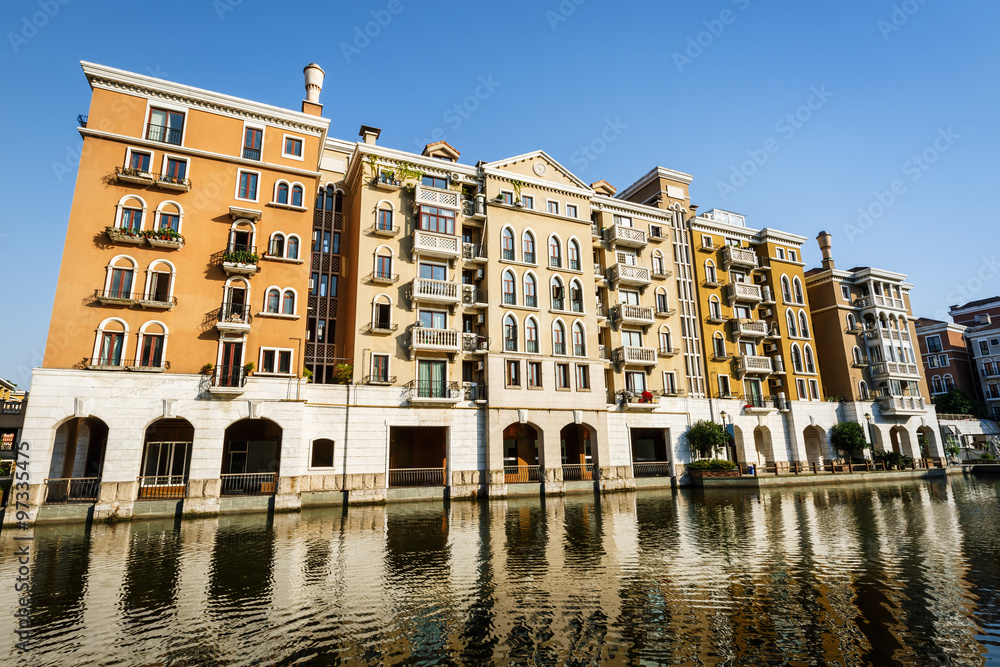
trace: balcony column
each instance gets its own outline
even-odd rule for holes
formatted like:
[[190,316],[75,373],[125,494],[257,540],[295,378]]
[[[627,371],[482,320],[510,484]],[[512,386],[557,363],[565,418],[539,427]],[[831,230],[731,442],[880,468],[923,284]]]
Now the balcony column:
[[[635,489],[635,482],[631,466],[626,462],[614,460],[611,453],[611,444],[610,440],[611,430],[608,426],[607,412],[596,412],[590,418],[593,422],[594,431],[592,445],[592,453],[594,468],[597,473],[598,487],[601,492]],[[629,441],[628,447],[632,446]]]
[[504,455],[503,432],[507,424],[502,415],[510,413],[491,408],[488,412],[486,431],[486,466],[485,473],[488,498],[505,498],[507,494],[507,488],[504,470]]
[[182,507],[182,513],[184,517],[218,515],[220,509],[222,456],[225,431],[224,420],[219,420],[220,427],[211,427],[196,425],[192,448],[188,483]]
[[[561,428],[568,423],[572,423],[572,412],[558,411],[554,413],[556,418],[552,420],[553,412],[548,414],[549,419],[544,420],[545,427],[542,436],[543,443],[542,450],[542,458],[544,489],[545,495],[565,495],[565,484],[563,480],[561,438]],[[566,415],[570,417],[568,422],[559,424]]]

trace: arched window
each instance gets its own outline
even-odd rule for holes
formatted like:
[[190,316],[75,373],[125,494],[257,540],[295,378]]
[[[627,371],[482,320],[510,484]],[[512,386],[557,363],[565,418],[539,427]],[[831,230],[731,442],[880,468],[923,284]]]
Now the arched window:
[[561,246],[559,238],[555,235],[549,236],[549,266],[553,268],[561,268],[562,264],[561,255]]
[[669,303],[666,288],[658,287],[655,293],[655,301],[656,313],[665,314],[669,312]]
[[303,187],[297,184],[292,187],[292,192],[291,203],[293,206],[300,207],[302,206],[303,196]]
[[785,303],[792,303],[792,297],[791,284],[786,275],[782,275],[780,280],[781,284],[782,298]]
[[568,252],[569,270],[581,270],[581,253],[579,244],[577,240],[571,238],[568,243]]
[[663,255],[658,249],[652,253],[652,273],[657,276],[665,276],[666,274],[665,264]]
[[274,232],[271,237],[268,252],[269,255],[276,257],[284,257],[285,249],[285,239],[284,235],[278,232]]
[[814,374],[816,373],[816,368],[815,361],[813,353],[811,346],[807,344],[804,348],[805,360],[805,370],[807,373]]
[[288,205],[289,189],[288,184],[280,180],[277,184],[275,199],[276,203]]
[[955,385],[952,374],[945,374],[943,378],[944,391],[947,392],[953,391],[955,389]]
[[529,264],[536,264],[536,258],[535,239],[533,234],[529,230],[522,233],[522,262]]
[[244,251],[255,252],[255,238],[256,227],[254,223],[245,219],[241,219],[236,221],[231,225],[229,237],[229,244],[227,251],[231,253]]
[[553,355],[567,355],[566,344],[566,332],[564,324],[558,320],[553,323]]
[[565,310],[565,290],[562,281],[559,277],[553,277],[551,283],[552,309],[555,310],[561,311]]
[[571,309],[573,312],[582,313],[584,312],[584,305],[583,288],[581,282],[574,278],[570,283],[570,295]]
[[529,272],[524,275],[524,305],[533,308],[538,307],[537,294],[537,281],[533,274]]
[[857,329],[857,321],[854,315],[849,312],[846,317],[847,321],[847,328],[850,332]]
[[502,281],[502,285],[503,305],[516,305],[517,301],[516,294],[516,278],[512,270],[507,270],[503,272]]
[[275,314],[279,313],[279,308],[281,296],[279,288],[271,288],[267,290],[265,312]]
[[672,349],[671,333],[669,328],[664,326],[659,329],[658,338],[660,352],[663,354],[670,354]]
[[386,246],[379,246],[376,250],[375,257],[374,276],[377,280],[384,281],[389,281],[393,280],[393,261],[392,250]]
[[791,348],[791,353],[793,370],[798,373],[803,373],[802,355],[798,344],[793,344]]
[[295,292],[291,289],[286,289],[283,294],[282,303],[282,313],[286,315],[295,315]]
[[804,293],[803,289],[802,284],[797,275],[793,280],[793,291],[795,299],[797,304],[805,304]]
[[517,322],[513,315],[508,314],[503,321],[504,350],[514,352],[518,351],[518,341]]
[[718,283],[716,267],[712,260],[706,260],[705,264],[706,282],[712,284]]
[[800,310],[798,315],[799,323],[799,327],[800,333],[802,338],[809,338],[809,329],[806,315],[804,310]]
[[132,195],[126,195],[119,201],[115,228],[138,231],[142,229],[142,222],[146,208],[145,202],[139,197]]
[[376,211],[376,230],[384,232],[394,232],[393,215],[393,210],[391,206],[388,202],[380,202]]
[[716,296],[712,295],[709,301],[709,317],[712,319],[721,320],[722,318],[721,303]]
[[393,330],[392,319],[392,303],[390,297],[384,294],[378,294],[373,301],[372,324],[372,330],[385,332]]
[[90,365],[102,366],[119,367],[123,365],[123,351],[126,347],[128,335],[128,326],[126,322],[118,318],[108,318],[99,325],[95,342],[93,358]]
[[859,382],[859,396],[860,400],[869,400],[870,398],[867,383],[863,380]]
[[713,352],[715,357],[720,359],[727,357],[725,341],[723,335],[717,331],[713,336]]
[[538,328],[536,320],[532,317],[528,317],[525,322],[526,350],[529,353],[538,353],[539,351]]
[[298,236],[291,235],[287,238],[286,251],[286,257],[289,259],[299,259],[299,250],[300,242]]
[[942,393],[942,384],[940,376],[933,376],[931,379],[931,391],[935,394]]
[[988,394],[987,398],[994,399],[1000,398],[1000,387],[997,382],[992,381],[988,383]]
[[167,328],[162,322],[156,321],[145,322],[139,330],[136,353],[136,366],[142,368],[162,368],[164,364],[167,333]]
[[173,265],[165,260],[155,260],[148,267],[145,287],[142,297],[144,301],[159,304],[172,303],[173,291],[173,279],[176,273]]
[[792,310],[788,309],[786,312],[786,322],[788,330],[788,335],[791,337],[798,337],[798,331],[796,323],[795,316]]
[[515,261],[514,236],[513,229],[506,227],[502,229],[501,238],[501,242],[502,260]]
[[573,324],[572,330],[573,340],[573,352],[574,356],[586,356],[586,337],[584,327],[581,322],[578,321]]
[[864,364],[863,359],[862,351],[859,346],[854,346],[852,352],[852,356],[855,364],[860,365]]
[[104,296],[108,298],[121,299],[132,299],[132,292],[135,281],[136,261],[130,257],[123,254],[112,259],[107,268]]
[[179,234],[181,229],[181,224],[183,213],[179,204],[171,201],[164,201],[158,206],[154,226],[156,230],[173,232]]
[[227,321],[233,321],[246,322],[249,314],[250,296],[250,286],[244,278],[240,277],[231,277],[227,282],[224,289],[224,299],[223,314],[227,319]]

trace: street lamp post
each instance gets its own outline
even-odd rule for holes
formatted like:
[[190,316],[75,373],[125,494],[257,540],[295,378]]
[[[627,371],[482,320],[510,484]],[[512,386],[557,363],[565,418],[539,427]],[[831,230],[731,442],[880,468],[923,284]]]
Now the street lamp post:
[[871,448],[873,452],[875,444],[874,439],[872,435],[872,427],[873,419],[871,413],[865,413],[864,417],[867,423],[867,439]]

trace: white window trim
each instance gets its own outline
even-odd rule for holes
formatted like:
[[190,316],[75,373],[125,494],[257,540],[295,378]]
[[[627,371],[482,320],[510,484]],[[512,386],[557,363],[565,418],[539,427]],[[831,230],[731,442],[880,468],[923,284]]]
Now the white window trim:
[[[565,217],[573,218],[574,219],[579,219],[579,206],[576,204],[572,204],[566,203],[566,210]],[[570,215],[570,211],[571,207],[573,210],[573,215]]]
[[186,163],[185,170],[185,178],[190,180],[191,176],[190,175],[191,161],[189,157],[182,156],[164,152],[162,157],[161,164],[160,177],[166,177],[167,161],[172,160],[181,161]]
[[[281,156],[284,158],[300,161],[304,161],[305,145],[305,138],[300,136],[285,133],[282,135],[281,150]],[[286,153],[285,149],[288,138],[299,140],[302,154],[297,156],[293,154]],[[263,145],[263,136],[262,138],[262,147]]]
[[[274,184],[272,190],[272,200],[267,204],[270,206],[303,212],[308,210],[308,207],[304,205],[306,201],[306,189],[303,184],[296,181],[290,182],[283,179],[278,179]],[[282,203],[277,200],[277,190],[281,184],[285,184],[288,188],[288,203]],[[303,206],[296,206],[292,203],[293,189],[298,186],[302,191],[302,196]],[[258,181],[258,187],[261,182]]]
[[[177,207],[177,233],[183,236],[185,234],[180,230],[184,229],[184,208],[177,202],[171,199],[168,199],[156,205],[156,209],[153,213],[153,223],[150,229],[160,229],[160,216],[163,212],[163,207],[169,204]],[[173,215],[173,213],[169,213],[166,215]]]
[[142,223],[139,229],[145,229],[145,225],[147,217],[148,208],[147,204],[143,198],[135,194],[126,194],[121,198],[116,206],[116,214],[114,224],[114,229],[121,229],[123,209],[128,208],[136,208],[129,206],[125,206],[125,203],[131,200],[136,200],[142,204],[141,210],[142,214]]
[[121,324],[123,328],[122,358],[125,360],[127,352],[130,332],[128,324],[125,320],[117,317],[109,317],[102,321],[97,329],[93,350],[91,358],[95,359],[99,357],[103,335],[108,324],[112,322],[116,322]]
[[[677,393],[676,372],[674,371],[663,371],[662,376],[664,387],[664,393]],[[668,384],[668,377],[670,378],[670,382]]]
[[[256,375],[266,376],[289,377],[295,376],[294,368],[296,368],[295,364],[294,349],[290,348],[267,347],[261,346],[259,352]],[[289,363],[290,372],[286,373],[275,371],[267,372],[263,370],[262,362],[265,351],[275,351],[275,364],[277,365],[280,352],[290,352],[290,365]]]
[[[574,370],[574,379],[576,391],[591,391],[593,382],[590,372],[590,364],[586,363],[576,363]],[[580,369],[586,369],[585,373],[587,381],[587,386],[581,386],[579,381],[580,379]]]
[[[387,366],[386,364],[387,371],[386,376],[387,380],[392,377],[392,354],[385,352],[374,352],[374,351],[369,354],[369,372],[368,376],[370,382],[373,374],[374,364],[374,356],[384,356],[387,360]],[[373,312],[373,319],[374,317],[374,310]]]
[[[526,210],[530,210],[534,211],[534,202],[535,198],[534,195],[530,195],[524,194],[526,195],[522,195],[522,207]],[[526,201],[526,197],[531,200],[531,205],[529,206]]]
[[135,259],[128,255],[116,255],[111,259],[106,267],[106,277],[104,287],[105,292],[109,291],[114,268],[123,269],[128,267],[122,266],[116,266],[116,262],[120,259],[127,259],[131,264],[132,278],[131,289],[134,294],[138,268],[138,264]]
[[[137,333],[136,352],[134,358],[136,365],[138,365],[142,355],[143,340],[147,332],[147,327],[155,324],[161,327],[163,334],[149,334],[152,335],[162,335],[163,339],[163,346],[161,352],[161,368],[166,365],[169,331],[166,325],[162,321],[156,320],[151,320],[144,323],[139,329]],[[173,285],[171,281],[171,290]]]
[[136,152],[144,153],[149,155],[149,164],[150,168],[147,173],[151,174],[155,174],[154,168],[156,151],[151,149],[137,148],[130,146],[128,146],[126,150],[125,162],[124,163],[123,168],[130,168],[131,158],[133,153]]
[[239,159],[249,159],[243,157],[243,153],[246,131],[248,128],[261,130],[261,139],[260,156],[259,160],[253,160],[251,161],[264,163],[264,148],[267,135],[267,125],[244,120],[242,129],[239,140],[238,155]]
[[[546,199],[546,207],[545,212],[551,215],[560,215],[560,203],[558,200]],[[550,205],[555,204],[555,211],[552,211]]]
[[[238,169],[234,192],[234,199],[238,201],[243,201],[255,203],[259,203],[262,186],[262,172],[258,170],[248,169],[242,167]],[[257,176],[256,198],[252,199],[241,198],[239,195],[241,175],[244,173],[249,173],[256,174]]]
[[154,143],[166,145],[177,145],[184,147],[190,116],[191,108],[185,105],[173,103],[159,99],[147,99],[145,114],[143,120],[143,126],[141,135],[141,139],[148,141],[153,141],[147,138],[150,121],[151,110],[154,108],[177,112],[184,114],[184,121],[182,125],[181,140],[180,144],[169,144],[166,142],[154,142]]
[[156,259],[149,264],[146,270],[146,277],[142,295],[148,295],[150,292],[152,277],[152,273],[168,273],[163,271],[156,271],[154,267],[160,264],[164,264],[169,267],[170,280],[168,290],[168,297],[172,298],[174,295],[174,290],[176,279],[176,268],[172,263],[164,259]]
[[[324,471],[328,473],[336,469],[336,440],[333,438],[315,438],[309,441],[309,451],[307,471]],[[313,446],[317,440],[327,440],[333,443],[334,447],[334,461],[333,465],[324,467],[315,467],[312,465],[313,453]]]

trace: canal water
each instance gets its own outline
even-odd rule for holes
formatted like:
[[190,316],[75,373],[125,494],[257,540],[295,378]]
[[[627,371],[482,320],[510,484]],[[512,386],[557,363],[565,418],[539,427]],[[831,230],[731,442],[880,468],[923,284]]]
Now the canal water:
[[12,665],[83,665],[628,664],[1000,664],[1000,478],[959,479],[861,484],[818,489],[751,492],[663,491],[580,497],[319,510],[274,516],[246,515],[194,521],[140,521],[109,526],[62,525],[36,528],[32,545],[30,653],[15,650],[15,530],[0,534],[0,663]]

